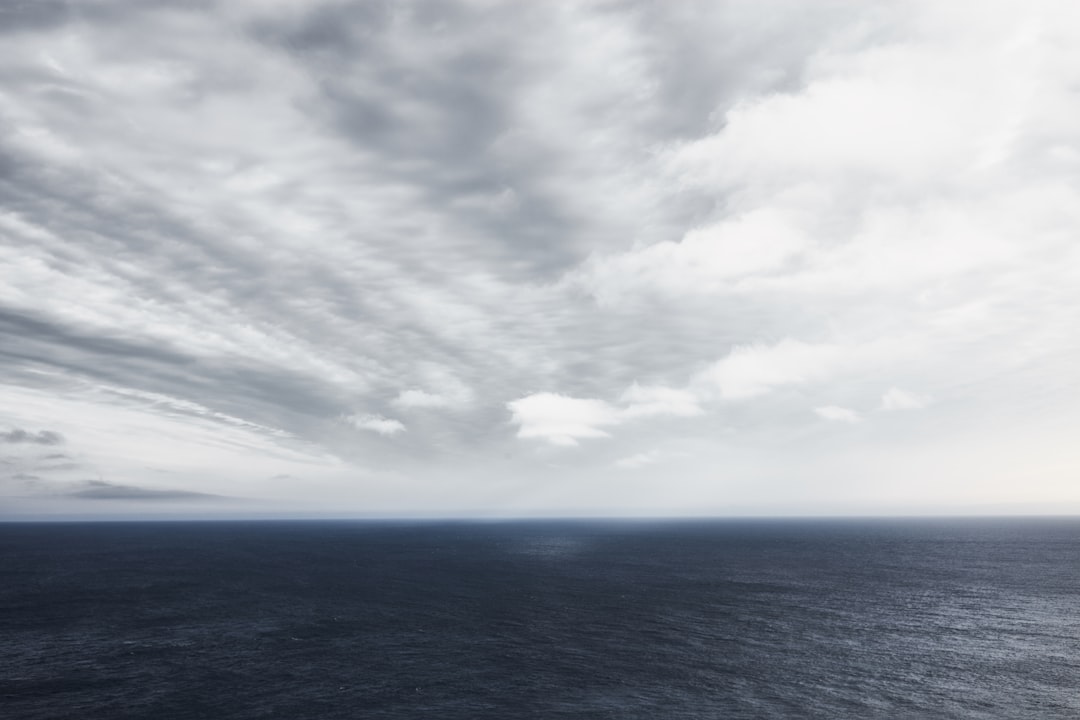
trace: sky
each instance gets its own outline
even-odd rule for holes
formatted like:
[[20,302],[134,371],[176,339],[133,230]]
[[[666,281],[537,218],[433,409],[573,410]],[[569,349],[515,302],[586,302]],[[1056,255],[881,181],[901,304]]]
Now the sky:
[[0,518],[238,516],[430,517],[1080,513],[1080,6],[1070,1],[798,0],[592,2],[215,0],[37,0],[0,6]]

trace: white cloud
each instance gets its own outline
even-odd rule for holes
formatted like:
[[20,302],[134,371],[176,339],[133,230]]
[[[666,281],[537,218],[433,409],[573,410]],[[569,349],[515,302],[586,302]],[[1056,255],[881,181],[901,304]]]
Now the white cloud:
[[354,415],[346,417],[346,421],[359,429],[370,431],[386,436],[391,436],[406,430],[405,425],[398,420],[377,415],[369,414],[363,415]]
[[511,421],[519,425],[517,436],[523,438],[543,438],[554,444],[570,446],[576,445],[579,438],[609,437],[601,427],[618,424],[621,420],[620,412],[602,400],[575,398],[553,393],[544,392],[530,395],[506,404],[513,414]]
[[881,401],[881,409],[887,411],[910,410],[925,408],[930,402],[930,397],[910,392],[894,387],[892,387],[883,394]]
[[1048,118],[1039,114],[1062,88],[1039,77],[1055,54],[1056,71],[1067,70],[1065,46],[1051,39],[1058,29],[1047,26],[1020,4],[1004,3],[975,23],[938,3],[915,3],[896,14],[889,11],[880,16],[882,35],[876,42],[854,42],[823,49],[807,68],[807,84],[794,92],[749,97],[725,114],[722,130],[679,147],[670,158],[686,182],[767,189],[814,180],[912,187],[926,183],[937,186],[942,180],[1008,160],[1025,130],[1042,131]]
[[698,399],[691,391],[660,386],[642,386],[635,382],[621,395],[620,400],[628,405],[623,411],[623,416],[627,418],[647,417],[667,415],[679,417],[692,417],[705,413],[698,403]]
[[692,229],[686,233],[680,242],[665,241],[623,254],[596,260],[576,277],[603,301],[620,301],[626,293],[648,289],[676,295],[682,294],[715,291],[730,281],[745,276],[777,270],[806,246],[806,239],[796,223],[787,217],[785,212],[774,207],[755,210],[709,225]]
[[1048,256],[1060,263],[1055,285],[1077,264],[1071,243],[1060,231],[1077,223],[1076,156],[1064,150],[1078,142],[1075,119],[1080,103],[1070,89],[1080,76],[1072,34],[1080,28],[1080,13],[1061,3],[1000,3],[976,19],[941,3],[919,2],[883,8],[850,26],[837,27],[837,43],[823,45],[803,69],[806,83],[783,92],[749,93],[732,107],[718,108],[713,131],[660,150],[664,187],[703,199],[725,198],[705,224],[684,234],[682,241],[640,242],[633,250],[595,257],[576,277],[600,300],[612,303],[657,292],[685,300],[701,294],[741,294],[762,317],[785,311],[793,292],[817,305],[833,297],[880,305],[880,312],[896,311],[898,303],[886,293],[923,291],[929,284],[955,283],[991,269],[1010,274],[1013,284],[1008,300],[1039,295]]
[[728,355],[716,362],[696,377],[698,386],[714,387],[723,399],[743,399],[765,394],[778,387],[805,383],[826,378],[853,360],[853,350],[831,344],[812,344],[790,339],[786,339],[774,345],[755,344],[735,347]]
[[[632,421],[667,417],[690,418],[704,416],[706,412],[702,404],[711,400],[744,400],[768,394],[781,387],[834,381],[839,374],[872,367],[889,355],[892,348],[888,343],[846,345],[825,343],[813,344],[787,338],[773,345],[757,344],[734,347],[727,355],[693,376],[688,387],[682,388],[634,383],[621,393],[618,406],[601,399],[581,399],[554,393],[537,393],[506,404],[513,414],[512,421],[519,426],[518,438],[543,438],[557,445],[576,445],[579,438],[610,437],[607,429]],[[861,419],[854,411],[833,407],[817,409],[819,415],[828,419],[854,421]]]
[[838,406],[824,406],[815,408],[814,412],[820,417],[827,420],[849,423],[856,423],[861,421],[860,415],[855,411],[851,409]]
[[513,414],[511,421],[519,425],[518,438],[543,438],[556,445],[576,445],[579,438],[610,437],[609,433],[601,428],[616,426],[632,420],[665,416],[692,417],[704,414],[695,395],[689,391],[660,386],[643,386],[635,383],[620,395],[620,401],[626,405],[620,408],[602,400],[576,398],[554,393],[537,393],[506,404]]

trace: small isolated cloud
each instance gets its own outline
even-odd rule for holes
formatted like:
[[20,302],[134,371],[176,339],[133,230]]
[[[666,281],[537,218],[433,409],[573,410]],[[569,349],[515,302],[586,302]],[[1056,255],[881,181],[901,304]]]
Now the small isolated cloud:
[[833,421],[851,423],[857,423],[861,421],[860,415],[855,411],[851,409],[838,406],[826,406],[815,408],[814,412],[820,417],[826,420]]
[[633,383],[619,398],[627,406],[620,408],[598,399],[581,399],[554,393],[537,393],[506,404],[513,414],[512,421],[520,426],[517,436],[521,438],[543,438],[556,445],[574,446],[579,438],[609,437],[609,433],[600,427],[615,426],[634,419],[662,416],[691,417],[704,414],[695,395],[689,391],[660,386],[643,386]]
[[31,432],[21,429],[13,429],[12,431],[0,432],[0,443],[5,443],[18,444],[22,443],[44,445],[59,445],[65,443],[65,438],[59,433],[54,431],[44,430],[37,432]]
[[681,417],[691,417],[703,414],[703,409],[699,406],[697,397],[691,391],[659,386],[644,386],[634,383],[621,396],[621,401],[628,404],[623,413],[625,417],[630,418],[666,415]]
[[506,404],[513,414],[511,421],[519,426],[517,436],[521,438],[543,438],[555,445],[574,446],[580,438],[608,437],[608,433],[599,427],[618,424],[622,419],[620,411],[602,400],[576,398],[547,392],[530,395]]
[[930,402],[930,397],[909,392],[892,386],[882,397],[881,404],[881,409],[885,411],[896,411],[920,409],[926,407]]
[[638,453],[631,456],[620,459],[613,464],[620,469],[636,469],[657,462],[659,458],[659,453],[656,449],[646,452]]
[[375,432],[381,435],[387,436],[391,436],[406,430],[405,425],[396,419],[386,418],[380,415],[367,414],[365,415],[353,415],[345,418],[350,424],[359,429]]
[[164,489],[155,489],[112,483],[100,480],[88,480],[80,488],[66,494],[71,497],[95,500],[140,500],[163,501],[186,500],[222,500],[223,496],[192,491]]

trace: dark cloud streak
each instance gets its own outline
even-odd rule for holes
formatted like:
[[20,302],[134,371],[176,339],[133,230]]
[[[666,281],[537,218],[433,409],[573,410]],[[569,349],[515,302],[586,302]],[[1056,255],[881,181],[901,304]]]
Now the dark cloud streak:
[[31,444],[51,446],[64,444],[65,440],[64,436],[58,432],[47,430],[43,430],[35,432],[17,428],[9,431],[0,431],[0,443],[15,444]]
[[167,502],[174,501],[220,501],[232,499],[218,495],[191,491],[177,490],[154,489],[136,486],[118,484],[97,480],[86,481],[84,488],[65,493],[69,497],[91,500],[112,500],[157,501]]

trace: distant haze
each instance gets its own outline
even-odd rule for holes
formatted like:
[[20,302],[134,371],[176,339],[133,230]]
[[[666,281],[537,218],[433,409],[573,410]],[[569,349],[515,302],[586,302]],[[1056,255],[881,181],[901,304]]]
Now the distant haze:
[[396,2],[45,0],[0,6],[0,517],[314,516],[767,515],[1080,512],[1080,5],[1070,2],[779,2]]

